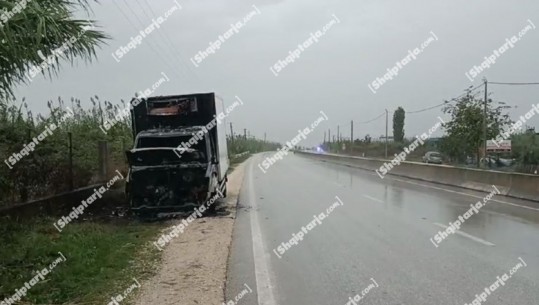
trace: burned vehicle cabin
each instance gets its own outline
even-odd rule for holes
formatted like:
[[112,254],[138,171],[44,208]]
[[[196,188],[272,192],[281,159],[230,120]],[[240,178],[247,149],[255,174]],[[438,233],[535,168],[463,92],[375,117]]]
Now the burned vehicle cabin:
[[229,164],[224,127],[216,123],[215,118],[218,109],[223,109],[221,100],[216,100],[213,93],[171,96],[160,96],[130,102],[134,106],[131,112],[134,141],[134,148],[126,152],[129,165],[129,172],[126,187],[126,194],[132,208],[137,214],[168,213],[191,210],[205,203],[219,191],[226,195],[226,174]]

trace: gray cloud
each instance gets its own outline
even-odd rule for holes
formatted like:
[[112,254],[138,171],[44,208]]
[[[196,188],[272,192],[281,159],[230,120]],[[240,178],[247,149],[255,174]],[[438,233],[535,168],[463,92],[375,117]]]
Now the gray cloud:
[[[79,63],[71,67],[66,63],[58,78],[49,81],[40,76],[29,85],[19,86],[16,92],[19,97],[25,96],[33,110],[45,112],[46,100],[74,96],[89,104],[89,97],[96,94],[110,101],[129,100],[135,92],[151,86],[164,71],[172,80],[159,88],[157,94],[171,94],[207,91],[215,91],[231,102],[236,94],[246,103],[230,117],[237,131],[246,128],[261,138],[265,131],[272,140],[286,141],[317,118],[321,109],[329,116],[329,121],[320,126],[305,142],[311,146],[323,140],[323,132],[330,127],[334,135],[339,123],[346,137],[350,134],[349,120],[364,121],[375,117],[387,108],[391,111],[401,105],[406,110],[414,110],[441,103],[445,99],[455,97],[472,84],[463,74],[505,42],[506,38],[516,34],[532,19],[539,26],[539,3],[532,1],[513,3],[498,1],[351,1],[199,1],[180,1],[183,9],[173,14],[159,29],[148,36],[137,49],[131,51],[118,63],[110,56],[118,47],[126,44],[142,29],[151,23],[150,17],[162,14],[174,5],[174,1],[116,0],[118,7],[109,1],[94,5],[94,18],[114,39],[98,53],[98,61],[88,65]],[[482,76],[494,81],[537,81],[539,29],[530,32],[512,49],[501,56],[496,64],[481,75],[472,85],[478,85]],[[385,84],[374,95],[366,86],[430,36],[429,31],[434,31],[440,40],[433,43],[416,59],[402,69],[397,77]],[[287,66],[276,78],[268,68],[332,19],[332,13],[342,20],[316,43],[306,49],[296,61]],[[516,116],[527,111],[538,95],[539,87],[492,87],[493,97],[519,107],[510,112]],[[230,24],[240,20],[253,9],[253,3],[262,11],[196,68],[189,59],[230,28]],[[408,136],[424,132],[434,124],[442,111],[436,110],[407,115],[405,130]],[[369,124],[355,126],[355,136],[362,137],[368,133],[376,137],[384,132],[385,122],[381,119]]]

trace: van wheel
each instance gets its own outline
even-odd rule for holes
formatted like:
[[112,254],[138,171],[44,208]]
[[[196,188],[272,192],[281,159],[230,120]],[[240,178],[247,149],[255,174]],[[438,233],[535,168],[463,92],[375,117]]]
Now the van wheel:
[[[217,201],[216,201],[211,204],[211,205],[207,207],[206,214],[207,212],[206,216],[210,215],[214,215],[216,211],[217,203]],[[210,198],[212,198],[217,194],[215,191],[211,196]]]
[[226,181],[224,187],[222,194],[223,194],[223,198],[226,198],[227,196],[227,188]]
[[229,176],[225,175],[224,181],[223,192],[222,190],[223,198],[227,197],[227,189],[228,177]]

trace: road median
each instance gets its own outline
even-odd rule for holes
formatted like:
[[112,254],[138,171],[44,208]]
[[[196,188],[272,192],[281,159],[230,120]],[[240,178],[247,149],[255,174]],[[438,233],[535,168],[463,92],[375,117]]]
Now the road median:
[[[489,192],[494,184],[500,191],[501,195],[538,202],[539,202],[539,176],[535,175],[516,173],[510,173],[466,168],[462,168],[445,165],[426,164],[415,162],[403,161],[393,167],[389,174],[409,178],[448,185],[485,192]],[[369,170],[375,172],[384,166],[384,163],[391,162],[387,160],[332,154],[323,154],[307,152],[297,152],[305,156],[338,164]]]

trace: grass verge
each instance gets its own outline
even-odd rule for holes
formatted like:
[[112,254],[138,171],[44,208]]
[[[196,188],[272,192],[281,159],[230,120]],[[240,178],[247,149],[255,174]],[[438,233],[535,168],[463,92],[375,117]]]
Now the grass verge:
[[236,166],[240,164],[246,160],[253,155],[251,154],[247,154],[243,156],[238,158],[230,159],[230,163],[229,168],[227,173],[229,174],[234,170]]
[[122,293],[134,282],[133,277],[140,281],[152,275],[160,257],[159,251],[149,243],[158,234],[162,224],[141,223],[134,221],[115,223],[78,222],[69,224],[60,234],[53,226],[54,218],[39,218],[18,222],[4,217],[0,222],[0,241],[2,245],[0,249],[0,302],[7,297],[12,297],[15,292],[36,276],[36,272],[45,268],[60,257],[59,251],[65,256],[66,260],[60,263],[22,297],[18,304],[109,304],[111,297]]

